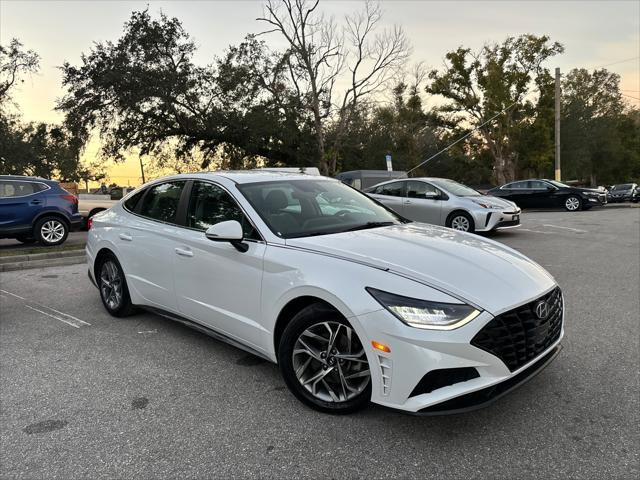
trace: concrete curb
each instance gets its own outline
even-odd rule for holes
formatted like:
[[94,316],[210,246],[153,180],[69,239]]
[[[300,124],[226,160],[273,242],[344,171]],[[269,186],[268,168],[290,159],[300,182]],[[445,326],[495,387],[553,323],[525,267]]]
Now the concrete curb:
[[84,249],[78,250],[70,250],[66,251],[37,254],[20,255],[4,257],[0,257],[0,272],[4,272],[27,269],[78,264],[86,262],[86,257]]

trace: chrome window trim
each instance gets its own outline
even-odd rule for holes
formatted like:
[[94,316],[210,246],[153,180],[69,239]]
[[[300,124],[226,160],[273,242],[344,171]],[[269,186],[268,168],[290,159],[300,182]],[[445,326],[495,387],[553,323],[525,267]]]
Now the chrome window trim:
[[46,188],[37,192],[25,195],[9,196],[0,196],[1,199],[16,198],[25,198],[29,196],[35,195],[50,189],[52,187],[42,181],[28,180],[6,179],[0,178],[0,182],[14,182],[31,183],[35,183],[46,186]]
[[[135,194],[140,193],[147,194],[142,190],[147,190],[161,184],[166,183],[184,182],[186,183],[190,181],[194,182],[198,181],[210,183],[222,189],[231,196],[233,200],[239,207],[251,225],[261,238],[260,240],[245,238],[242,241],[247,241],[266,244],[263,233],[258,229],[253,221],[236,197],[224,186],[216,182],[209,179],[197,178],[183,178],[164,181],[158,181],[144,187],[144,189],[136,190],[125,197],[121,200],[123,209],[128,213],[146,220],[186,230],[200,232],[204,232],[205,230],[190,227],[172,222],[167,222],[152,218],[130,210],[125,205],[126,199]],[[188,210],[188,201],[186,207]]]

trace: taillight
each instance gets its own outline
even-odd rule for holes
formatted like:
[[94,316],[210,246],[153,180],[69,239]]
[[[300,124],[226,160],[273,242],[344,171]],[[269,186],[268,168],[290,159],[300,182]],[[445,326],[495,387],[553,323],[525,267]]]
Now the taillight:
[[90,216],[87,220],[87,230],[90,230],[92,227],[93,222],[93,218],[91,217]]
[[68,194],[64,194],[66,195],[61,195],[62,198],[72,203],[77,204],[78,202],[78,198],[74,195]]

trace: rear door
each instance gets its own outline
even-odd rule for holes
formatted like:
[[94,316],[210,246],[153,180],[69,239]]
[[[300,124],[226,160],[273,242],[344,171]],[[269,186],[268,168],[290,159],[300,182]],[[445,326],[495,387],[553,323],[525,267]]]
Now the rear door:
[[369,195],[393,210],[397,213],[404,216],[403,210],[404,206],[406,181],[395,181],[397,182],[386,183],[375,188]]
[[529,197],[528,200],[529,206],[541,208],[554,206],[554,191],[558,189],[546,182],[539,180],[532,180],[528,182]]
[[411,180],[413,181],[407,181],[406,196],[403,202],[403,216],[411,220],[438,225],[443,225],[441,220],[443,200],[441,199],[439,190],[432,185],[423,181]]
[[146,189],[135,205],[127,201],[124,207],[133,213],[124,227],[117,227],[116,241],[129,287],[134,289],[139,296],[144,297],[145,304],[173,312],[177,312],[172,266],[175,244],[179,241],[178,212],[186,181],[171,181],[154,185]]
[[527,181],[519,181],[503,186],[500,190],[500,197],[508,199],[516,203],[519,207],[524,208],[528,207],[528,195],[529,193]]
[[46,196],[42,193],[50,188],[45,184],[40,182],[5,180],[0,180],[0,231],[9,232],[13,230],[26,229],[30,228],[33,219],[46,205]]
[[[259,349],[269,334],[258,322],[261,315],[260,302],[263,262],[266,245],[241,208],[228,191],[217,183],[193,180],[183,227],[172,245],[173,249],[171,254],[178,306],[180,314]],[[228,242],[212,241],[205,236],[206,229],[214,224],[234,219],[242,224],[247,252],[241,252]]]

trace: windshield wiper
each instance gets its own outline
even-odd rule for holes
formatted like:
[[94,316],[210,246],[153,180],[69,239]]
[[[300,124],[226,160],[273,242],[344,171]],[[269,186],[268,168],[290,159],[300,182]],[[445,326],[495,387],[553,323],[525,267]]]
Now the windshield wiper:
[[354,231],[387,226],[396,225],[396,223],[392,221],[380,221],[376,222],[368,222],[364,224],[355,226],[345,230],[343,230],[343,232]]

